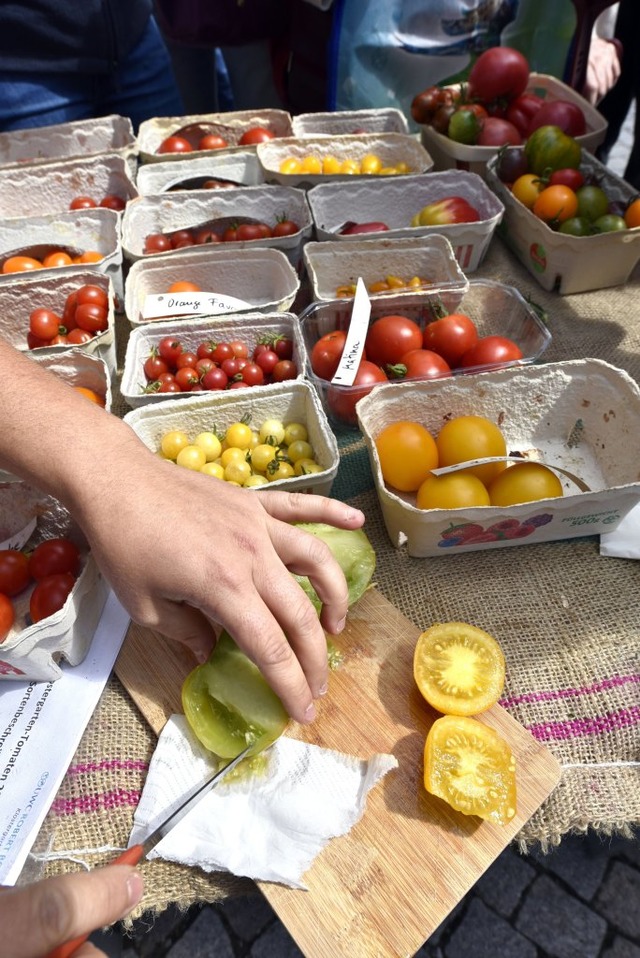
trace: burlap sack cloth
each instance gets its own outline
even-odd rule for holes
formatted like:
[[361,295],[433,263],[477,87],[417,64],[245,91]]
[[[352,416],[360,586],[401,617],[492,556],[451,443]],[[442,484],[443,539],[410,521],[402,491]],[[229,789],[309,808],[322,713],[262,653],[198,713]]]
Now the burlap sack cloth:
[[[421,629],[436,621],[459,620],[472,622],[501,637],[508,667],[503,703],[511,714],[554,752],[564,769],[561,784],[520,833],[521,847],[556,844],[568,832],[630,833],[640,820],[640,670],[638,666],[640,643],[640,562],[600,557],[596,537],[418,560],[394,549],[387,536],[372,483],[367,454],[358,433],[341,436],[341,465],[332,493],[363,509],[367,517],[366,530],[377,552],[376,588]],[[80,850],[125,846],[155,738],[119,681],[113,677],[105,691],[42,830],[38,847],[85,857]],[[640,269],[627,286],[566,297],[544,292],[496,238],[478,274],[513,285],[546,309],[553,340],[545,361],[598,356],[640,380]],[[143,864],[147,890],[138,911],[163,911],[171,902],[182,908],[251,889],[252,883],[157,861]],[[77,868],[72,860],[49,861],[44,868],[46,875]]]

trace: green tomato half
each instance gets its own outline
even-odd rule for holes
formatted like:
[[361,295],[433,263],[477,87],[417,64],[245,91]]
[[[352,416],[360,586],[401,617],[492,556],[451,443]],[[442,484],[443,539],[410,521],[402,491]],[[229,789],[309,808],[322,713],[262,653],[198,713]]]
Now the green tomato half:
[[[349,607],[360,598],[369,585],[375,569],[376,557],[373,547],[362,529],[346,530],[322,523],[296,523],[298,527],[319,537],[328,545],[342,569],[348,584],[348,601]],[[320,600],[307,577],[295,575],[296,579],[319,613],[321,606]]]

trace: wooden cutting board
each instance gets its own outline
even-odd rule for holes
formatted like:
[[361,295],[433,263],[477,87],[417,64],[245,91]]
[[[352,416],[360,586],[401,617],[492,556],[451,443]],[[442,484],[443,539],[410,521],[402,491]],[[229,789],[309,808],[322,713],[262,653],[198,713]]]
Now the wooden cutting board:
[[[429,795],[422,786],[423,750],[426,733],[437,715],[424,702],[413,682],[412,664],[414,645],[420,630],[373,588],[350,611],[345,631],[335,642],[344,657],[341,666],[331,673],[329,693],[319,704],[319,716],[311,727],[291,726],[288,736],[365,758],[377,752],[394,754],[399,764],[370,792],[362,820],[347,834],[331,841],[304,876],[309,891],[294,890],[277,884],[259,883],[264,894],[307,958],[377,958],[413,955],[503,850],[560,780],[560,768],[553,755],[498,705],[481,716],[510,742],[517,764],[518,811],[514,820],[504,828],[454,812],[442,801]],[[132,625],[114,670],[154,730],[159,733],[170,714],[181,711],[179,691],[182,680],[192,666],[192,660],[177,646]]]

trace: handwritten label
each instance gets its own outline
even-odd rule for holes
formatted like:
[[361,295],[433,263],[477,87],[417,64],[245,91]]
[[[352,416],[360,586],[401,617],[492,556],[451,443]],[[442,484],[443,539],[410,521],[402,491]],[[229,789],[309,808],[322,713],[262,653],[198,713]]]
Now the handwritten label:
[[336,385],[349,386],[353,384],[363,353],[371,311],[371,302],[363,280],[359,277],[357,281],[350,322],[342,355],[338,368],[331,382]]
[[141,313],[143,319],[148,320],[175,316],[216,315],[228,313],[232,313],[251,308],[251,304],[236,297],[207,292],[198,292],[185,294],[149,294],[145,298]]

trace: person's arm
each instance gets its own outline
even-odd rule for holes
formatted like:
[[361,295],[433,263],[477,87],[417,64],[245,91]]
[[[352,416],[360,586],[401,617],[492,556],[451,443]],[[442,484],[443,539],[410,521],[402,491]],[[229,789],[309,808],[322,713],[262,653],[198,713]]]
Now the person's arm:
[[[2,958],[41,958],[55,947],[121,919],[136,905],[142,896],[143,884],[141,874],[129,865],[114,865],[87,873],[75,873],[39,881],[23,887],[0,888],[0,926],[2,930]],[[88,941],[74,952],[74,958],[95,958],[103,953]]]
[[620,77],[622,49],[619,43],[614,37],[615,21],[619,4],[614,4],[609,7],[597,18],[593,28],[588,60],[585,84],[582,92],[584,96],[592,105],[596,105],[616,83]]
[[[168,463],[150,451],[124,422],[90,402],[53,375],[0,339],[0,465],[61,500],[82,528],[103,573],[134,620],[190,647],[199,661],[204,661],[215,641],[214,621],[225,628],[259,667],[293,718],[306,723],[315,717],[314,697],[325,693],[328,675],[325,630],[340,633],[346,616],[348,589],[342,572],[326,544],[290,523],[321,521],[343,528],[359,528],[365,520],[361,512],[328,497],[285,492],[245,490],[216,479]],[[290,572],[309,576],[323,604],[321,620]]]

